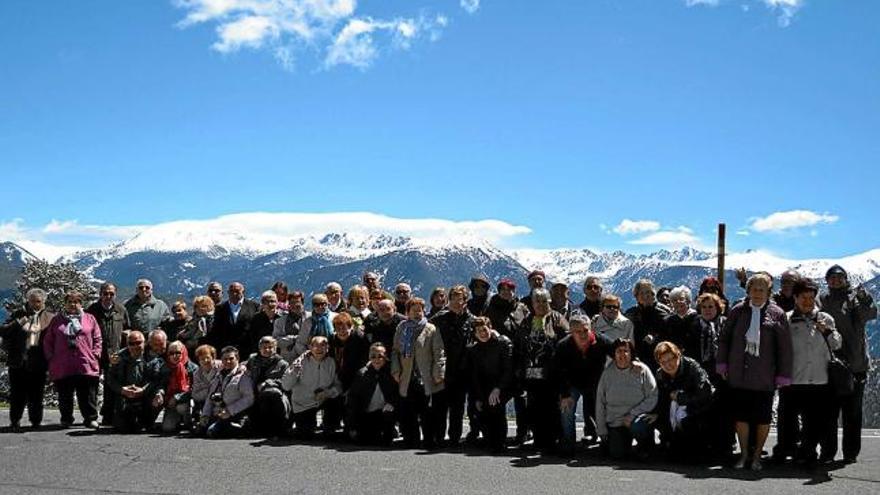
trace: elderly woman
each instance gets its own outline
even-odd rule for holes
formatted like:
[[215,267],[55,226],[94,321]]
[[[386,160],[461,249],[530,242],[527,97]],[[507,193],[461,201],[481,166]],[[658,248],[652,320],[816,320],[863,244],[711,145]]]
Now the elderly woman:
[[673,342],[663,341],[655,348],[655,358],[660,367],[656,374],[658,389],[658,420],[655,425],[660,432],[663,444],[669,447],[671,455],[692,460],[699,459],[705,453],[706,441],[704,434],[708,429],[707,414],[711,408],[713,393],[713,387],[706,372],[697,361],[682,355],[682,351]]
[[288,312],[282,315],[281,319],[276,323],[272,335],[277,340],[279,353],[289,363],[293,361],[298,355],[296,351],[296,341],[302,327],[304,321],[311,317],[310,313],[305,310],[303,293],[299,291],[292,291],[288,298]]
[[3,348],[6,353],[6,363],[8,368],[10,389],[10,430],[17,433],[21,431],[20,422],[27,404],[29,421],[34,429],[39,428],[43,418],[43,393],[46,382],[46,364],[41,343],[43,332],[49,325],[55,315],[45,307],[46,293],[42,289],[34,288],[27,291],[25,307],[20,310],[13,312],[5,323],[0,327],[0,336]]
[[322,429],[325,437],[330,437],[336,432],[341,416],[341,389],[334,360],[328,357],[328,338],[319,334],[311,338],[308,350],[295,360],[287,369],[282,378],[282,386],[285,391],[290,391],[293,415],[295,426],[294,434],[301,439],[310,439],[314,436],[317,425],[317,412],[322,411]]
[[734,443],[734,422],[730,412],[729,385],[716,370],[716,363],[721,331],[726,321],[724,300],[714,292],[705,292],[698,297],[696,302],[698,313],[687,336],[683,354],[699,363],[706,372],[715,390],[715,394],[706,417],[709,424],[706,432],[709,450],[720,458],[729,457]]
[[291,409],[290,402],[282,387],[282,379],[289,365],[277,352],[277,340],[270,336],[263,336],[258,343],[258,351],[250,356],[245,364],[254,386],[255,401],[249,415],[249,423],[253,432],[270,437],[276,437],[286,433]]
[[527,396],[526,403],[526,416],[534,435],[536,448],[549,452],[554,446],[559,432],[559,410],[557,406],[558,388],[554,384],[551,377],[552,365],[557,344],[569,331],[569,325],[561,314],[551,309],[549,291],[536,287],[532,292],[532,301],[533,313],[526,318],[517,333],[514,341],[515,369],[519,379],[524,383]]
[[83,311],[83,295],[75,291],[71,291],[64,295],[64,309],[53,318],[45,331],[43,347],[45,357],[48,362],[50,380],[54,382],[58,395],[62,427],[70,427],[73,423],[73,395],[76,393],[80,411],[83,417],[83,423],[87,428],[98,429],[97,393],[100,370],[100,359],[102,347],[102,336],[96,319],[91,315]]
[[312,311],[310,317],[306,318],[303,323],[302,328],[297,338],[295,349],[299,356],[308,350],[312,337],[319,336],[329,338],[334,332],[332,324],[332,320],[337,314],[329,309],[329,300],[325,294],[315,294],[312,298]]
[[470,393],[474,402],[479,426],[490,451],[499,452],[504,450],[507,432],[506,405],[510,398],[513,385],[513,347],[510,340],[492,329],[489,318],[485,317],[476,317],[472,326],[475,340],[467,349],[466,367],[470,374]]
[[164,362],[158,371],[156,380],[158,389],[152,400],[153,407],[165,411],[161,429],[164,434],[173,434],[179,432],[182,425],[185,430],[190,430],[192,426],[191,405],[191,396],[194,373],[199,367],[189,360],[188,352],[184,344],[178,340],[169,344]]
[[[747,298],[732,308],[721,334],[717,359],[717,371],[728,380],[731,390],[732,413],[736,422],[736,430],[741,452],[736,467],[743,468],[750,464],[751,469],[757,471],[762,469],[760,456],[770,428],[773,397],[776,388],[790,385],[792,373],[792,340],[788,322],[782,309],[770,302],[771,278],[763,274],[756,274],[749,278],[746,285]],[[751,429],[755,429],[755,442],[752,446],[749,442]]]
[[386,347],[380,341],[371,345],[369,349],[369,363],[359,370],[346,398],[346,428],[350,437],[358,444],[371,444],[390,445],[393,438],[396,409],[399,399],[398,386],[391,374]]
[[[828,364],[832,357],[831,352],[839,350],[842,345],[841,335],[836,331],[834,318],[829,314],[819,311],[816,304],[817,285],[810,279],[799,279],[792,289],[794,309],[787,314],[791,332],[793,368],[792,385],[780,390],[777,431],[778,435],[777,444],[774,450],[774,460],[784,461],[788,455],[808,463],[815,463],[817,459],[816,447],[821,444],[822,455],[818,459],[822,464],[833,460],[837,445],[837,435],[832,406],[835,395],[829,384],[828,373]],[[804,428],[800,432],[799,424]],[[799,436],[801,441],[798,447]]]
[[645,362],[650,362],[653,358],[653,352],[655,345],[659,342],[658,335],[663,334],[666,318],[671,312],[670,308],[656,301],[655,289],[653,283],[646,279],[641,279],[634,285],[633,294],[637,300],[637,305],[628,309],[624,315],[633,323],[634,341],[636,348],[636,357]]
[[678,286],[671,290],[669,296],[673,311],[665,318],[663,327],[657,336],[658,340],[663,340],[675,343],[678,348],[685,352],[689,352],[688,346],[692,344],[687,340],[697,316],[697,311],[691,308],[692,298],[692,294],[689,288],[685,286]]
[[646,458],[654,444],[654,431],[653,424],[656,420],[656,415],[651,414],[657,404],[658,394],[655,376],[646,365],[633,359],[635,347],[631,340],[617,339],[612,346],[614,359],[612,364],[606,367],[600,378],[597,388],[596,405],[596,414],[597,432],[601,439],[603,446],[613,458],[619,459],[628,456],[631,452],[633,438],[637,441],[639,458]]
[[349,290],[347,298],[347,312],[351,317],[355,328],[362,330],[364,329],[364,321],[371,313],[369,306],[369,292],[364,286],[356,285]]
[[358,372],[368,361],[370,343],[361,329],[354,327],[354,321],[347,312],[336,314],[333,320],[334,335],[329,338],[330,353],[337,365],[337,371],[341,385],[341,389],[343,393],[347,392]]
[[233,346],[227,346],[221,350],[222,367],[210,384],[208,399],[205,402],[202,410],[200,424],[209,438],[220,438],[236,436],[242,431],[243,419],[254,402],[254,389],[252,381],[244,366],[240,366],[238,349]]
[[216,350],[212,346],[204,344],[196,348],[194,355],[199,368],[194,371],[191,393],[193,401],[193,414],[199,417],[205,403],[209,399],[211,382],[219,373],[222,365],[221,361],[217,359]]
[[343,297],[343,287],[337,282],[331,282],[326,285],[324,293],[327,296],[330,310],[335,313],[345,312],[347,309],[346,301]]
[[407,303],[407,319],[399,324],[393,339],[392,363],[391,372],[397,384],[400,398],[399,419],[405,444],[412,449],[419,444],[421,432],[423,446],[427,449],[433,449],[445,433],[440,428],[440,415],[444,413],[442,395],[444,384],[446,359],[443,340],[437,328],[425,318],[424,311],[425,301],[420,298],[412,298]]
[[607,294],[601,297],[601,310],[592,320],[592,330],[598,335],[602,335],[612,342],[622,338],[624,339],[633,340],[634,329],[631,321],[620,313],[621,305],[621,301],[620,297],[614,294]]
[[193,302],[193,317],[182,330],[172,337],[184,343],[190,356],[195,357],[195,350],[211,329],[213,323],[215,307],[212,299],[208,296],[201,295],[195,298]]

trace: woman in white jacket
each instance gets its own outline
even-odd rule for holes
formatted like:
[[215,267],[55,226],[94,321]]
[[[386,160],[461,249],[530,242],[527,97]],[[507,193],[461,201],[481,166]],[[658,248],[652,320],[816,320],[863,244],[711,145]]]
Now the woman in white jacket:
[[341,387],[337,374],[335,362],[332,358],[328,359],[328,339],[323,336],[313,336],[310,342],[308,350],[290,365],[282,378],[282,388],[291,393],[291,401],[295,427],[294,434],[299,437],[307,439],[313,437],[317,426],[317,414],[319,410],[323,412],[322,428],[325,436],[333,435],[339,427],[342,409],[341,398]]

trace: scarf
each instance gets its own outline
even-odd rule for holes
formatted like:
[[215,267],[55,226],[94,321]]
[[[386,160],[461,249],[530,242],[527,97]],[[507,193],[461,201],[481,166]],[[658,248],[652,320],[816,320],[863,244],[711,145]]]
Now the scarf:
[[67,338],[69,347],[74,348],[76,347],[76,339],[78,334],[82,332],[83,329],[81,320],[82,318],[82,312],[72,315],[68,314],[64,314],[68,321],[68,323],[64,330],[64,334]]
[[760,357],[760,338],[761,334],[760,330],[761,322],[761,307],[750,303],[751,313],[751,317],[749,326],[745,336],[746,338],[746,343],[745,352],[755,357]]
[[312,313],[312,326],[310,334],[310,337],[319,336],[327,337],[328,339],[335,334],[329,318],[329,311],[325,311],[323,314],[319,315]]
[[25,344],[27,350],[37,345],[38,346],[40,334],[42,330],[41,320],[45,310],[36,312],[28,318],[26,322],[23,326],[26,336]]
[[402,340],[401,344],[402,348],[402,353],[404,357],[411,357],[413,354],[413,350],[415,338],[424,328],[427,323],[427,319],[423,317],[419,320],[405,320],[402,324]]
[[187,370],[188,354],[186,347],[181,347],[181,355],[178,364],[172,364],[169,356],[166,357],[166,364],[171,370],[168,383],[166,390],[166,396],[170,397],[178,393],[185,393],[190,391],[191,384],[189,374]]

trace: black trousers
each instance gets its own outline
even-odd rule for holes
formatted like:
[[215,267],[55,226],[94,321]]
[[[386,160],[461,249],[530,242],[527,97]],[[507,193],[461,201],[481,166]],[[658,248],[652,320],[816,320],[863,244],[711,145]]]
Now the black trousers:
[[102,366],[102,373],[104,377],[103,395],[102,402],[100,409],[100,415],[103,421],[109,424],[113,424],[113,418],[118,396],[106,383],[109,366]]
[[137,433],[152,426],[158,415],[158,411],[154,410],[149,400],[142,399],[132,399],[118,398],[112,414],[114,430],[119,433]]
[[777,430],[778,434],[777,444],[774,448],[774,455],[783,456],[796,456],[806,459],[816,458],[816,447],[821,443],[823,457],[836,450],[836,429],[833,423],[833,397],[827,385],[792,385],[780,389]]
[[327,399],[319,406],[293,414],[295,426],[294,434],[300,438],[309,439],[313,437],[317,428],[317,412],[322,411],[322,427],[325,434],[333,433],[340,425],[342,409],[342,402],[340,397],[331,399]]
[[444,418],[446,409],[446,390],[427,396],[423,387],[416,379],[410,382],[406,397],[401,397],[399,402],[398,419],[405,444],[410,448],[418,446],[421,438],[424,448],[432,448],[438,444],[438,439],[442,439],[444,430],[440,425],[445,424]]
[[23,368],[9,368],[10,394],[10,423],[19,423],[27,405],[29,422],[33,425],[39,425],[43,418],[43,398],[46,382],[46,373],[44,369],[34,371]]
[[[842,448],[844,458],[857,459],[861,449],[861,433],[863,422],[863,401],[866,373],[855,373],[855,385],[853,393],[845,396],[837,396],[833,402],[832,419],[835,428],[835,438],[836,434],[837,419],[839,416],[842,424]],[[833,451],[829,451],[830,455],[836,454],[836,437]]]
[[507,428],[506,407],[509,397],[502,395],[498,405],[494,406],[489,406],[487,398],[483,399],[482,404],[482,411],[476,411],[477,420],[482,434],[487,446],[491,450],[496,450],[500,449],[504,446],[507,436]]
[[254,406],[250,408],[248,417],[252,432],[259,435],[272,436],[284,434],[290,426],[290,416],[291,406],[287,395],[280,389],[272,387],[267,387],[257,393]]
[[554,447],[559,436],[561,427],[558,400],[558,389],[548,380],[530,380],[526,382],[527,402],[527,415],[530,428],[534,434],[534,445],[540,449],[548,449]]
[[[463,419],[465,412],[466,394],[467,390],[466,381],[459,379],[454,382],[447,384],[444,393],[445,399],[441,413],[437,434],[438,440],[442,440],[445,432],[448,436],[449,442],[453,444],[458,443],[461,438],[463,430]],[[447,415],[448,417],[448,431],[447,428]]]
[[83,375],[73,375],[54,381],[56,389],[58,394],[59,408],[61,415],[61,421],[72,423],[74,419],[73,414],[73,400],[75,392],[81,415],[86,422],[96,420],[98,416],[97,405],[97,392],[99,380],[98,377],[87,376]]
[[395,419],[395,413],[391,412],[387,413],[380,410],[372,412],[363,411],[350,415],[347,420],[351,424],[347,424],[349,432],[356,443],[363,445],[389,445],[393,439]]

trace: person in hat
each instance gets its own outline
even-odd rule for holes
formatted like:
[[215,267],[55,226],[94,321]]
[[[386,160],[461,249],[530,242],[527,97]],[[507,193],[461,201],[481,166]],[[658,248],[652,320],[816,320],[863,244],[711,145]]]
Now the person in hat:
[[[849,365],[856,379],[854,392],[849,395],[838,397],[834,405],[833,417],[841,416],[843,431],[842,449],[845,462],[855,462],[861,450],[862,408],[864,387],[870,365],[867,338],[865,329],[867,322],[877,317],[877,310],[872,297],[861,284],[853,290],[849,282],[847,272],[839,265],[834,265],[826,271],[827,292],[820,295],[819,302],[822,311],[831,315],[842,338],[843,344],[839,354]],[[837,452],[828,452],[832,458]]]
[[475,316],[485,316],[490,298],[490,282],[486,275],[481,273],[474,276],[471,280],[468,286],[471,292],[471,297],[467,302],[468,310]]

